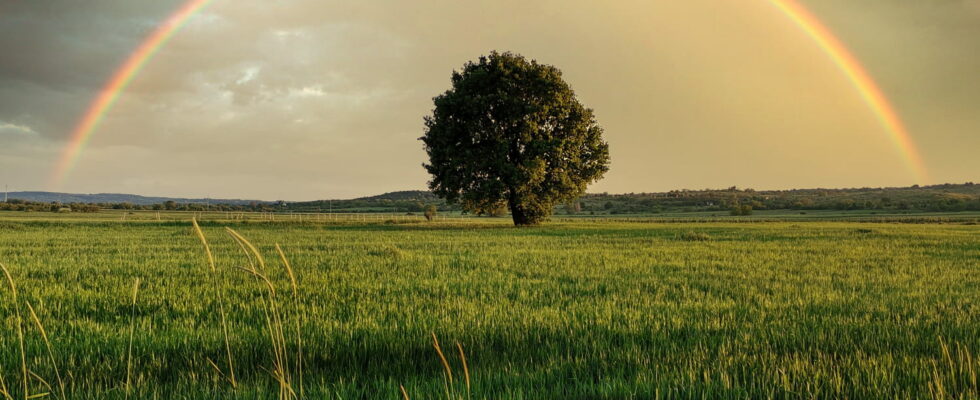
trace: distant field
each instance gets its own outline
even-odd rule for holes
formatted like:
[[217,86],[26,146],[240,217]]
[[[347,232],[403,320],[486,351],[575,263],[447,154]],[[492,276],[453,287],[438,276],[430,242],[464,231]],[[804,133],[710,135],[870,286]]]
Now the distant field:
[[[127,362],[131,353],[130,398],[276,398],[279,391],[268,329],[281,314],[287,366],[295,366],[299,347],[293,333],[297,315],[301,315],[303,395],[310,398],[403,399],[400,386],[413,398],[533,399],[650,398],[980,398],[980,229],[976,214],[922,215],[917,224],[817,221],[754,222],[750,219],[790,218],[762,212],[747,218],[712,215],[645,216],[632,222],[564,220],[535,228],[514,229],[506,219],[450,219],[424,224],[419,216],[391,215],[344,219],[275,215],[203,214],[202,228],[215,253],[222,296],[214,290],[205,253],[189,222],[191,213],[73,214],[0,212],[0,262],[9,267],[22,300],[32,303],[51,341],[58,375],[25,305],[21,308],[32,393],[50,392],[49,398],[60,398],[59,373],[71,398],[126,398]],[[5,281],[0,281],[0,376],[13,398],[21,398],[22,372],[14,302]],[[269,314],[267,287],[243,269],[249,261],[223,227],[231,227],[255,244],[268,264],[265,272],[276,290],[280,313]],[[218,299],[228,312],[229,340],[238,388],[230,387]],[[292,300],[290,281],[273,246],[279,243],[297,275],[298,300]],[[449,386],[430,334],[435,332],[454,374]],[[468,392],[456,342],[464,348],[471,382]],[[299,374],[291,368],[291,386],[299,392]],[[133,283],[142,279],[133,314]],[[663,217],[680,218],[670,223],[648,222]],[[717,222],[683,222],[689,220],[728,218]]]
[[[707,211],[593,215],[586,213],[572,215],[560,214],[551,217],[554,222],[724,222],[817,221],[894,222],[926,222],[980,223],[980,211],[944,212],[861,210],[757,210],[748,216],[731,216],[728,212],[716,211]],[[66,213],[46,212],[0,211],[0,220],[91,221],[187,221],[193,217],[203,220],[228,221],[277,221],[339,223],[407,223],[424,221],[423,213],[391,212],[381,212],[377,210],[366,210],[362,212],[329,213],[269,212],[168,211],[124,210],[106,209],[95,213],[70,212]],[[436,219],[443,222],[460,222],[501,223],[508,224],[512,221],[509,216],[493,218],[453,212],[440,212]]]

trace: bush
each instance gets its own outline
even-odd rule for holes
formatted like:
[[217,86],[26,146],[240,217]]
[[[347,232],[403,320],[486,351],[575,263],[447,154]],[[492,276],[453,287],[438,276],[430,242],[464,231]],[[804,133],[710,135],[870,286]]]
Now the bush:
[[712,240],[708,234],[701,232],[687,231],[680,235],[682,240],[691,241],[707,241]]
[[427,221],[432,221],[437,214],[437,209],[435,205],[429,205],[425,207],[424,215]]
[[753,209],[751,205],[736,205],[731,208],[730,213],[731,215],[736,216],[752,215]]

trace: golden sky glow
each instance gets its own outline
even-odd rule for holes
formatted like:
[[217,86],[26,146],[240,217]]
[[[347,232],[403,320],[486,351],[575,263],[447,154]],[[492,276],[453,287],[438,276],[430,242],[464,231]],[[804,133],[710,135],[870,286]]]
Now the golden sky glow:
[[[671,1],[627,1],[359,2],[217,0],[190,18],[137,74],[106,113],[59,190],[75,192],[121,192],[155,195],[304,199],[349,197],[425,187],[420,119],[431,109],[431,98],[447,88],[450,71],[492,49],[514,51],[561,68],[583,102],[594,109],[610,143],[612,170],[589,191],[632,192],[731,186],[765,188],[881,186],[910,185],[919,181],[890,131],[838,63],[795,21],[769,2]],[[44,190],[80,120],[121,65],[185,2],[103,2],[84,5],[68,1],[61,7],[28,2],[5,3],[0,12],[0,182],[19,190]],[[932,183],[976,181],[980,170],[980,83],[975,72],[979,69],[980,5],[974,0],[911,2],[800,1],[848,49],[904,124]]]

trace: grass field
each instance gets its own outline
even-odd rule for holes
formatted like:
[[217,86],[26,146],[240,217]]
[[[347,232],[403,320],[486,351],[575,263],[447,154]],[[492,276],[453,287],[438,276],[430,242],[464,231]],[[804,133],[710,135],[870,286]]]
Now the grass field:
[[[498,221],[417,223],[298,221],[203,221],[201,225],[215,255],[217,275],[212,275],[204,249],[188,220],[127,220],[90,217],[0,217],[0,262],[7,266],[20,294],[16,304],[5,281],[0,289],[0,375],[11,398],[23,399],[23,368],[27,366],[29,391],[61,399],[60,376],[68,398],[157,398],[277,398],[286,374],[290,388],[310,399],[402,399],[401,385],[411,399],[456,398],[490,399],[693,398],[979,398],[977,375],[980,363],[980,226],[971,223],[903,224],[840,222],[728,222],[690,223],[562,222],[535,228],[516,229]],[[249,271],[249,259],[225,229],[228,225],[258,247],[268,266],[263,270],[277,292],[275,309],[267,287]],[[279,242],[295,273],[298,288],[294,299],[289,277],[274,247]],[[454,377],[451,386],[430,334],[435,333]],[[51,342],[51,356],[25,302],[31,303]],[[470,387],[458,352],[457,341],[465,351]],[[225,309],[228,331],[226,348],[219,305]],[[238,385],[231,388],[228,348]],[[26,356],[22,363],[18,331],[23,331]],[[134,308],[134,281],[141,280]],[[302,352],[294,328],[299,321]]]

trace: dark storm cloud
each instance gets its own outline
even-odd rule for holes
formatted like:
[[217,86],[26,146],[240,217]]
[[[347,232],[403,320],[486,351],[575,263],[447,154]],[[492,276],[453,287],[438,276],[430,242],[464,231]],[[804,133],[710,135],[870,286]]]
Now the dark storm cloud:
[[100,87],[109,73],[136,44],[159,23],[160,17],[173,7],[176,1],[135,2],[129,1],[11,1],[3,4],[0,22],[0,51],[4,56],[0,68],[0,82],[20,81],[64,91],[83,89],[91,90]]
[[160,17],[175,5],[177,1],[157,1],[140,4],[130,1],[7,1],[0,4],[0,116],[0,120],[18,121],[35,127],[36,131],[45,137],[57,139],[64,138],[97,89],[102,86],[115,68],[138,42],[159,23]]

